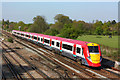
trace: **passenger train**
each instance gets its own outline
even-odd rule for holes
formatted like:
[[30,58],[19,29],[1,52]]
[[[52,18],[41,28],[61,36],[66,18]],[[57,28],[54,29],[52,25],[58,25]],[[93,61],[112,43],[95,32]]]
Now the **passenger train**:
[[39,45],[47,48],[53,51],[54,52],[55,52],[70,58],[76,60],[82,64],[89,66],[96,67],[100,67],[101,65],[102,57],[100,48],[99,44],[89,42],[83,41],[74,40],[70,39],[63,38],[54,36],[52,36],[41,34],[26,32],[14,30],[13,29],[12,34],[15,36],[19,37],[23,39],[25,39],[29,41],[31,41]]

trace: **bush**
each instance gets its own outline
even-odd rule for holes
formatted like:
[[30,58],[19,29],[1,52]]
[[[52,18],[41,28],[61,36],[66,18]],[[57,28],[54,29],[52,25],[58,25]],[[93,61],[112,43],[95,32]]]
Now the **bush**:
[[55,29],[49,29],[47,30],[46,30],[44,34],[49,35],[55,36],[60,33]]
[[10,37],[6,40],[9,42],[13,43],[13,39],[14,38]]

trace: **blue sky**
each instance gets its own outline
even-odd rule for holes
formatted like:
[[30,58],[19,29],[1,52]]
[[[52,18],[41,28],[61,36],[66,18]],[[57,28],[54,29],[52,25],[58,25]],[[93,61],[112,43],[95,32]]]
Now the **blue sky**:
[[2,18],[6,20],[9,19],[11,21],[16,21],[14,22],[23,21],[26,23],[32,23],[33,21],[32,22],[33,17],[37,16],[38,15],[45,16],[47,22],[50,23],[54,23],[54,17],[58,14],[63,14],[70,17],[70,19],[75,20],[82,20],[86,22],[92,22],[94,20],[100,20],[104,22],[105,21],[112,20],[116,20],[117,22],[118,18],[118,3],[116,2],[3,2],[2,5]]

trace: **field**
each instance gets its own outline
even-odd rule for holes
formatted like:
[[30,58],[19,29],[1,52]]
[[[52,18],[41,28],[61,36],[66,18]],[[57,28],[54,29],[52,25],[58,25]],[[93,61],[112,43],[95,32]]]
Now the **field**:
[[84,41],[92,42],[100,44],[106,46],[113,48],[118,48],[118,36],[112,36],[112,38],[107,38],[110,36],[106,36],[98,35],[100,36],[96,35],[81,35],[83,36],[79,36],[77,39],[77,40]]

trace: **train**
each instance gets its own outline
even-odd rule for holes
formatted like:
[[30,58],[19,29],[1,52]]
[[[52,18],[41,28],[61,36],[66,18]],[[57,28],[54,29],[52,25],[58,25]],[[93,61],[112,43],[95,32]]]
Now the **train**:
[[28,41],[30,41],[36,44],[42,46],[40,47],[44,47],[50,50],[52,50],[52,52],[61,54],[62,55],[77,61],[78,62],[84,65],[94,67],[99,67],[101,66],[102,56],[100,48],[100,45],[95,43],[83,41],[76,40],[64,38],[53,36],[41,34],[28,32],[20,31],[16,30],[12,30],[12,35],[13,35],[20,38],[25,39]]

